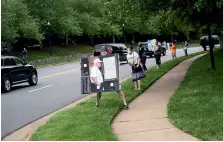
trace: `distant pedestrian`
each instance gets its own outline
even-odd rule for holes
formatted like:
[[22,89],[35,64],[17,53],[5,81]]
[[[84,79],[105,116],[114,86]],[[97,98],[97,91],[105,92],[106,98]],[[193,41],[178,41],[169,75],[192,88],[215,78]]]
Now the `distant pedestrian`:
[[22,53],[23,53],[23,61],[26,62],[27,62],[27,57],[28,53],[26,49],[25,47]]
[[176,46],[173,42],[170,46],[172,55],[172,58],[175,59],[177,58],[176,53]]
[[161,50],[162,46],[157,40],[156,45],[153,50],[154,51],[154,55],[157,67],[157,69],[159,69],[161,65]]
[[140,59],[139,55],[135,52],[133,52],[131,48],[128,48],[127,60],[132,69],[132,81],[133,81],[135,86],[135,90],[141,90],[141,79],[145,77],[145,73],[141,65]]
[[146,57],[145,48],[144,48],[142,43],[139,42],[138,47],[138,51],[141,61],[143,68],[147,73],[146,60],[147,58]]
[[186,41],[185,40],[183,49],[186,57],[187,55],[188,57],[188,52],[187,54],[188,48],[188,42]]

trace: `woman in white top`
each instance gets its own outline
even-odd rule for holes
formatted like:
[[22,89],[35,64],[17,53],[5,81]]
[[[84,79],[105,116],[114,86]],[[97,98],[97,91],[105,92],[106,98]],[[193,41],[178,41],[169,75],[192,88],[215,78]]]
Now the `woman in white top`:
[[135,90],[140,90],[141,88],[141,79],[145,77],[145,73],[142,67],[140,62],[140,58],[138,54],[139,53],[133,52],[131,48],[128,48],[127,60],[132,69],[132,81],[133,81],[135,86]]

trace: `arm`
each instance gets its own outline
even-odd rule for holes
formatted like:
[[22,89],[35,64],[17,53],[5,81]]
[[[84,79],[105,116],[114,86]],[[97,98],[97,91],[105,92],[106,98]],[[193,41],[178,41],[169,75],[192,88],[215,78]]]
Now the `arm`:
[[96,84],[97,86],[101,86],[100,85],[97,80],[96,77],[91,77],[91,78],[95,85]]
[[137,59],[137,65],[139,68],[141,60],[140,56],[136,53],[134,53]]
[[139,68],[141,60],[139,56],[138,59],[137,65]]

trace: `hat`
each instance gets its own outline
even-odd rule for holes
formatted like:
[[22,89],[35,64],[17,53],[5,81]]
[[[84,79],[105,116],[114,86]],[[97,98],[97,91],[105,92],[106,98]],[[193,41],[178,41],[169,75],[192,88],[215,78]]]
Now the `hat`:
[[103,62],[98,58],[97,57],[94,61],[94,64],[101,62]]

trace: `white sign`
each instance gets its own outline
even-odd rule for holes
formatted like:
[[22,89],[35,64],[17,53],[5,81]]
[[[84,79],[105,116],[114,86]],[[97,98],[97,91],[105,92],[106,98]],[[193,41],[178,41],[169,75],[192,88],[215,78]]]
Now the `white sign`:
[[115,56],[111,56],[113,57],[109,57],[103,58],[104,70],[104,78],[105,80],[109,79],[113,79],[117,78],[116,67],[116,63]]

